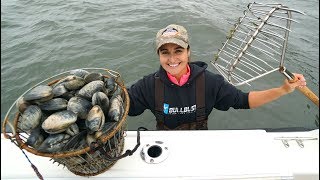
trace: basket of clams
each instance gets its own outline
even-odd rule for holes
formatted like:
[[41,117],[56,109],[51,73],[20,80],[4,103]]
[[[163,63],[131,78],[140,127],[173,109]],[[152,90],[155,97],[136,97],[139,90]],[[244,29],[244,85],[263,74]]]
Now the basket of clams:
[[[43,81],[34,86],[21,95],[15,102],[16,112],[14,112],[13,121],[10,122],[7,115],[3,124],[3,132],[7,132],[7,126],[11,127],[12,137],[5,133],[5,137],[12,139],[20,148],[39,156],[49,157],[53,162],[64,165],[73,173],[80,176],[94,176],[106,171],[117,161],[117,157],[121,156],[124,145],[124,133],[126,126],[126,118],[129,108],[129,96],[118,72],[107,69],[99,68],[82,68],[64,72]],[[14,107],[12,106],[9,111]]]

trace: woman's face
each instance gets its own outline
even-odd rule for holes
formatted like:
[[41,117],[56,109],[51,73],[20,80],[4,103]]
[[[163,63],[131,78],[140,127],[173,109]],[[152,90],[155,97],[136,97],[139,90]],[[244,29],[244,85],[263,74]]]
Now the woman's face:
[[169,73],[175,77],[179,80],[180,80],[181,76],[187,73],[187,66],[189,59],[190,52],[189,49],[186,49],[178,45],[171,43],[170,43],[162,45],[159,49],[159,53],[160,61],[161,66]]

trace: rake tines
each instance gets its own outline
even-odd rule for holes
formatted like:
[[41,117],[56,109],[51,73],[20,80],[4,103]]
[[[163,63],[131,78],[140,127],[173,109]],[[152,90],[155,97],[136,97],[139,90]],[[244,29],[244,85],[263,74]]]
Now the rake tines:
[[236,86],[246,84],[256,79],[278,70],[283,64],[284,58],[291,22],[297,22],[291,18],[291,12],[300,12],[289,8],[280,4],[268,4],[250,3],[244,12],[244,16],[238,19],[238,21],[230,31],[226,41],[216,55],[213,61],[211,61],[212,65],[231,83]]

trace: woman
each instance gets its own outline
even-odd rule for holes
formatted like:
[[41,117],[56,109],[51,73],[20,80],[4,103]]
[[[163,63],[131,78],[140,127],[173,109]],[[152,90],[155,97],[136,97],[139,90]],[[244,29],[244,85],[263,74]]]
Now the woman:
[[130,105],[129,116],[137,116],[144,112],[148,108],[156,117],[158,130],[167,130],[172,129],[176,130],[195,129],[207,129],[207,123],[208,117],[213,108],[225,111],[231,107],[237,109],[246,109],[255,108],[279,98],[282,96],[291,92],[297,87],[307,85],[302,74],[294,74],[299,80],[293,83],[289,83],[286,79],[282,86],[275,88],[262,91],[252,91],[248,93],[243,92],[226,82],[222,76],[213,73],[206,70],[207,64],[203,62],[190,62],[190,49],[187,31],[183,26],[172,24],[158,31],[156,38],[156,46],[160,61],[160,69],[154,73],[144,77],[128,89],[130,100]]

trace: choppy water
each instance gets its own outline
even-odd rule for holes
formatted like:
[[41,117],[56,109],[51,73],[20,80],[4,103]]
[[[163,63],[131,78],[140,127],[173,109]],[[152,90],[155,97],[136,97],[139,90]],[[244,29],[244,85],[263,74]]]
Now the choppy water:
[[[211,71],[215,71],[209,62],[225,40],[226,33],[232,27],[228,22],[235,22],[250,1],[246,0],[238,1],[198,1],[181,0],[172,2],[168,0],[154,1],[141,0],[127,1],[104,1],[100,0],[82,1],[70,1],[54,0],[50,1],[32,0],[1,0],[1,120],[3,120],[10,106],[19,96],[33,85],[50,76],[72,69],[87,67],[99,67],[112,69],[121,73],[125,83],[129,85],[143,76],[155,71],[159,68],[158,58],[154,50],[154,40],[156,32],[161,28],[171,23],[181,24],[187,28],[190,36],[192,60],[201,60],[207,62]],[[214,111],[210,116],[209,129],[236,129],[297,127],[316,128],[315,120],[319,120],[318,108],[297,91],[261,108],[250,110],[230,110],[226,112]],[[286,58],[286,66],[293,72],[303,73],[307,80],[309,88],[319,95],[319,0],[293,1],[280,0],[276,1],[295,9],[305,12],[307,15],[293,14],[294,18],[300,22],[292,24],[293,31],[290,35]],[[254,82],[252,87],[239,87],[244,90],[257,90],[280,86],[284,77],[277,72]],[[144,126],[150,129],[155,129],[155,121],[153,115],[147,110],[143,115],[136,117],[128,117],[128,129],[133,130],[140,126]]]

